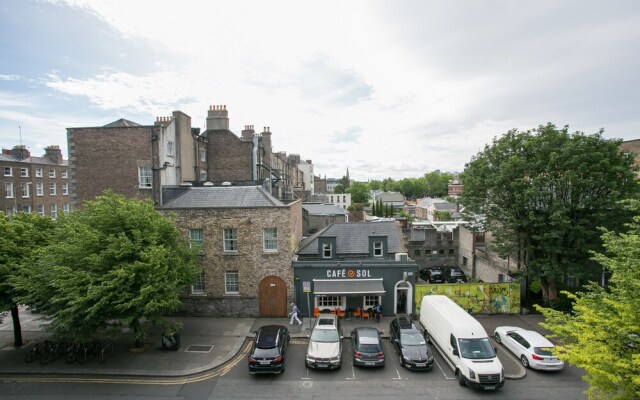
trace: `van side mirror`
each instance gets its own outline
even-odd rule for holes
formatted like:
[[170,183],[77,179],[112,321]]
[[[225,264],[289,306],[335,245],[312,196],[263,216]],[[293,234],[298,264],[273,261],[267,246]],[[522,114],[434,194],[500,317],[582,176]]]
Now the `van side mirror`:
[[458,349],[453,349],[453,355],[458,356],[459,356],[459,354]]

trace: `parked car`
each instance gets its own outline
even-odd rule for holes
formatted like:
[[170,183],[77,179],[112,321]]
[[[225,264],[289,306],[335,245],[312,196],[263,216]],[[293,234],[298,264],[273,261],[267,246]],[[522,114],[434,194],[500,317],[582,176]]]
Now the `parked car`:
[[379,367],[384,367],[385,363],[385,356],[381,341],[381,336],[382,332],[375,328],[364,327],[360,327],[353,330],[351,334],[353,353],[353,364],[356,366]]
[[400,365],[409,369],[424,370],[428,370],[432,369],[434,360],[433,356],[422,334],[408,317],[398,317],[391,321],[390,326],[390,339],[396,349],[399,359]]
[[467,282],[467,278],[463,270],[458,267],[453,267],[448,270],[447,277],[447,282],[452,283],[458,283],[458,282],[462,283]]
[[519,358],[524,367],[542,370],[561,370],[564,366],[564,362],[552,355],[553,343],[537,332],[516,327],[508,326],[500,326],[495,329],[494,336],[495,340],[503,345],[517,357]]
[[277,325],[267,325],[261,327],[256,331],[253,343],[248,359],[249,372],[252,374],[261,373],[283,373],[285,370],[285,359],[286,347],[290,339],[289,331],[285,326]]
[[439,269],[424,268],[419,271],[420,278],[427,282],[431,284],[436,283],[445,283],[445,276],[443,270]]
[[336,369],[341,367],[342,343],[341,327],[339,318],[335,315],[331,314],[321,314],[317,319],[311,334],[305,359],[306,366],[310,368],[327,369]]

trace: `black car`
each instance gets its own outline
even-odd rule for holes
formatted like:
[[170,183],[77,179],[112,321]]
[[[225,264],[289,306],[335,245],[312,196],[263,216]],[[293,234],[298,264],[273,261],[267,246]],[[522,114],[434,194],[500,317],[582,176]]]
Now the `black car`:
[[447,278],[447,282],[452,283],[463,283],[467,282],[467,278],[465,274],[461,269],[457,267],[453,267],[448,270]]
[[390,338],[396,349],[399,359],[401,365],[409,369],[422,370],[431,370],[434,362],[434,358],[422,334],[416,327],[408,317],[397,317],[390,324]]
[[353,364],[356,366],[379,367],[384,367],[385,363],[385,355],[382,347],[381,336],[382,333],[375,328],[364,327],[360,327],[353,330],[351,334],[353,353]]
[[436,269],[424,268],[419,271],[419,274],[422,279],[428,283],[445,283],[445,278],[444,271],[440,269]]
[[289,331],[285,326],[277,325],[268,325],[260,327],[255,333],[255,337],[248,360],[249,371],[251,374],[262,373],[281,373],[285,371],[285,357],[286,347],[290,339]]

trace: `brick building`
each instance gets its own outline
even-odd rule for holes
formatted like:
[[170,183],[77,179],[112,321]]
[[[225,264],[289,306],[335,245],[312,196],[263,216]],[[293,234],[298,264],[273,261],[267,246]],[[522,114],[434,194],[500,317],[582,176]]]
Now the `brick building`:
[[161,187],[178,185],[184,182],[201,180],[205,177],[206,149],[197,131],[192,131],[190,117],[179,111],[174,111],[172,116],[157,118],[155,124],[145,126],[123,119],[114,122],[101,127],[67,128],[72,206],[75,207],[102,194],[104,190],[110,189],[127,197],[141,199],[152,198],[158,205],[162,200]]
[[45,153],[43,157],[33,157],[25,146],[16,146],[12,149],[3,149],[0,158],[0,163],[2,170],[2,186],[3,193],[0,197],[0,210],[9,215],[19,212],[36,212],[41,215],[46,215],[55,219],[62,212],[68,213],[70,209],[70,194],[68,162],[64,160],[59,146],[54,145],[45,148]]
[[183,300],[184,310],[188,315],[256,317],[286,317],[287,305],[293,298],[293,272],[291,266],[293,254],[302,237],[302,202],[296,201],[286,204],[277,199],[261,186],[224,186],[220,187],[198,187],[182,189],[181,193],[158,209],[176,214],[178,228],[191,238],[192,242],[202,247],[201,264],[204,272]]
[[407,253],[421,268],[450,267],[458,266],[459,238],[459,224],[455,222],[435,222],[417,221],[409,223],[403,232],[407,240]]

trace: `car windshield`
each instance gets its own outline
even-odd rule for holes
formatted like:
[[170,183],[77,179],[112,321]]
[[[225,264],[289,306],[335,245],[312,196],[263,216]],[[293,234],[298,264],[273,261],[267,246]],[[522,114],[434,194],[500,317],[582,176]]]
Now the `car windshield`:
[[480,359],[495,358],[495,351],[487,337],[482,339],[459,339],[460,353],[463,358],[472,359]]
[[337,331],[332,329],[314,329],[311,335],[311,340],[317,342],[335,342],[339,341],[339,336]]
[[425,341],[422,335],[418,332],[409,332],[405,333],[401,333],[400,337],[402,345],[406,346],[417,345],[424,345]]

